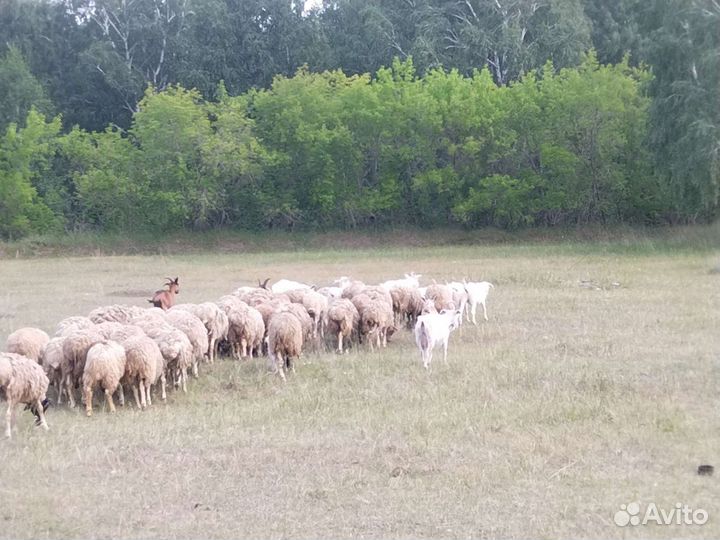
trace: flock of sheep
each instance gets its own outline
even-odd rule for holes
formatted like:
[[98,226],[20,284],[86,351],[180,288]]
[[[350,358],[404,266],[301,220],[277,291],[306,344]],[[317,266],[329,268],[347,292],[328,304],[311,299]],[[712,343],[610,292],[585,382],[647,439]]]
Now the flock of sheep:
[[284,381],[286,369],[294,371],[294,361],[309,347],[318,347],[327,338],[338,353],[345,352],[350,344],[367,343],[371,349],[385,347],[392,334],[402,327],[414,328],[415,340],[420,350],[424,367],[428,369],[434,347],[443,346],[446,359],[450,332],[460,325],[464,316],[475,324],[477,306],[481,305],[487,321],[486,299],[492,284],[485,282],[453,282],[420,287],[419,275],[412,273],[374,286],[342,277],[331,286],[317,289],[306,284],[283,279],[267,288],[267,280],[257,287],[242,287],[214,302],[174,305],[174,298],[179,292],[179,280],[168,278],[167,289],[157,292],[151,301],[155,307],[112,305],[97,308],[87,315],[70,317],[58,323],[54,337],[37,328],[21,328],[7,337],[6,352],[0,352],[0,385],[8,402],[6,417],[6,436],[11,437],[17,404],[26,404],[36,417],[38,425],[48,428],[44,413],[49,403],[46,394],[49,387],[54,387],[57,405],[65,399],[74,408],[78,390],[88,416],[92,415],[93,391],[98,387],[103,390],[109,410],[115,412],[113,394],[124,405],[124,387],[131,388],[138,407],[142,409],[152,404],[152,389],[166,400],[166,380],[186,392],[188,370],[197,378],[201,362],[213,363],[221,348],[237,359],[267,354],[274,370]]

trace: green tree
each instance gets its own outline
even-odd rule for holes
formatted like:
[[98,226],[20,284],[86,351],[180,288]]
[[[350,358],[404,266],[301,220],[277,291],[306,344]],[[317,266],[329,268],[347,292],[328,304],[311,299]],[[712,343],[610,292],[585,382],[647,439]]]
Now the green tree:
[[52,104],[47,97],[43,87],[30,71],[19,50],[11,45],[0,61],[0,131],[4,132],[10,124],[23,125],[31,108],[45,114],[51,114],[53,109]]

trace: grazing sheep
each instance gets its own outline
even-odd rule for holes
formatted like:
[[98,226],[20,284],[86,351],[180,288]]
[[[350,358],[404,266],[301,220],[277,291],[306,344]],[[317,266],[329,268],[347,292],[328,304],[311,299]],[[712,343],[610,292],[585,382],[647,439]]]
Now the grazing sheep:
[[281,311],[288,311],[297,317],[300,322],[303,333],[303,343],[311,338],[313,330],[313,321],[303,304],[291,303],[281,307]]
[[418,316],[422,314],[424,301],[417,287],[394,287],[390,292],[393,303],[393,310],[396,317],[396,321],[400,324],[405,323],[412,328]]
[[166,278],[167,282],[165,284],[168,288],[165,290],[160,290],[156,291],[152,299],[148,300],[153,306],[165,310],[167,310],[174,305],[175,297],[179,292],[179,277],[174,278],[176,279]]
[[467,302],[468,304],[469,296],[464,284],[460,282],[450,282],[446,284],[452,289],[453,295],[453,302],[455,306],[461,313],[465,313]]
[[97,330],[95,326],[77,331],[67,336],[63,343],[63,355],[61,367],[61,376],[65,385],[70,407],[75,408],[74,388],[80,384],[86,360],[87,352],[94,344],[104,340],[104,335]]
[[483,308],[484,320],[488,320],[486,305],[486,301],[490,288],[495,287],[492,283],[484,281],[482,282],[464,282],[463,283],[468,294],[468,305],[467,320],[470,321],[470,315],[472,315],[472,321],[476,326],[476,309],[478,304],[481,304]]
[[440,284],[434,284],[427,287],[425,298],[434,301],[434,306],[437,311],[448,310],[456,309],[453,300],[453,290],[449,286]]
[[301,289],[312,289],[309,285],[294,281],[282,279],[272,285],[271,290],[274,293],[285,293],[292,290]]
[[332,301],[342,297],[343,288],[334,286],[330,286],[328,287],[321,287],[316,291],[326,297],[328,301]]
[[362,293],[366,287],[364,283],[360,281],[353,281],[345,285],[343,289],[341,297],[343,298],[350,299]]
[[292,312],[286,311],[275,314],[271,317],[268,332],[268,353],[274,365],[275,372],[285,381],[285,369],[290,369],[294,372],[295,368],[291,358],[299,358],[302,352],[303,340],[303,330],[299,320]]
[[170,310],[166,312],[166,319],[169,324],[186,334],[192,346],[193,350],[192,373],[197,379],[198,375],[198,364],[205,359],[209,345],[208,335],[204,325],[196,316],[191,313],[182,310],[174,311]]
[[38,362],[42,351],[50,339],[47,333],[37,328],[30,327],[26,327],[17,330],[9,335],[6,342],[6,346],[7,352],[9,352],[24,356]]
[[126,324],[132,319],[141,315],[147,310],[137,306],[114,304],[115,305],[102,306],[95,309],[89,313],[88,317],[93,323],[98,324],[105,322],[114,322]]
[[93,388],[97,384],[103,389],[110,412],[115,413],[115,408],[112,396],[120,385],[120,381],[125,371],[126,357],[125,349],[117,342],[110,340],[105,340],[95,344],[88,350],[85,367],[82,378],[85,398],[86,416],[92,416],[92,404]]
[[185,333],[164,322],[153,321],[141,318],[132,321],[144,330],[147,336],[154,340],[159,347],[166,364],[166,370],[173,376],[174,384],[181,387],[183,392],[187,392],[187,370],[192,367],[193,357],[193,347]]
[[56,388],[58,406],[62,403],[63,382],[62,375],[63,349],[64,337],[53,337],[48,343],[43,350],[40,363],[49,381],[49,385]]
[[48,427],[45,417],[44,412],[48,404],[46,394],[49,383],[48,378],[35,360],[13,353],[0,353],[0,388],[4,388],[6,398],[8,405],[6,416],[6,429],[5,434],[7,438],[11,438],[12,432],[16,419],[16,406],[21,403],[29,406],[36,417],[36,423],[40,425],[47,431]]
[[428,370],[432,357],[433,350],[437,345],[442,345],[444,349],[444,359],[447,363],[447,352],[450,333],[459,327],[463,313],[458,310],[449,310],[438,313],[434,313],[420,316],[415,326],[414,332],[416,343],[420,350],[424,367]]
[[387,338],[393,334],[395,330],[393,323],[394,317],[391,304],[389,305],[385,301],[377,299],[371,299],[370,304],[363,306],[363,310],[359,310],[360,316],[360,334],[367,338],[372,351],[374,340],[378,347],[387,347]]
[[341,355],[343,352],[343,340],[350,338],[353,332],[357,333],[360,316],[357,309],[352,302],[346,299],[337,299],[330,304],[327,317],[328,321],[328,331],[334,335],[337,334],[337,350]]
[[55,337],[64,337],[76,331],[88,328],[94,326],[94,323],[88,317],[78,316],[72,316],[60,321],[56,327]]
[[207,358],[211,364],[214,363],[216,343],[226,338],[228,322],[226,314],[215,304],[211,302],[205,302],[200,304],[181,304],[173,306],[170,311],[181,310],[191,313],[197,317],[205,326],[208,338],[208,343]]
[[[143,334],[139,336],[132,336],[121,342],[125,351],[126,359],[124,372],[121,382],[131,385],[136,403],[139,409],[144,409],[151,403],[150,388],[158,378],[157,371],[159,367],[164,369],[164,363],[161,351],[155,341]],[[162,393],[164,401],[166,393],[163,373],[163,389]]]

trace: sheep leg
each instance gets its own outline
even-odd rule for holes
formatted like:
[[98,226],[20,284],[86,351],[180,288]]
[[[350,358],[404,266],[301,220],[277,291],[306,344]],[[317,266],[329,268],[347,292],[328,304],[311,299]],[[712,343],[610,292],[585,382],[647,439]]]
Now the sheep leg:
[[192,363],[192,373],[195,378],[199,378],[198,360],[194,360]]
[[212,364],[214,363],[215,355],[215,351],[216,339],[213,335],[209,341],[208,358],[209,363]]
[[[112,392],[108,389],[105,389],[104,392],[106,400],[107,403],[111,413],[115,413],[116,411],[112,396]],[[121,385],[120,388],[122,388]]]
[[145,408],[141,406],[140,396],[139,393],[139,387],[137,384],[133,384],[132,387],[134,398],[136,402],[137,407],[140,409]]
[[338,334],[338,351],[341,355],[343,352],[343,336],[342,331],[339,331]]
[[44,411],[43,400],[39,398],[36,402],[36,406],[40,422],[40,427],[41,425],[45,431],[49,430],[49,427],[46,421]]
[[85,394],[85,398],[86,416],[92,416],[92,386],[86,386],[84,390]]
[[167,398],[166,391],[166,378],[164,374],[162,374],[160,378],[161,386],[161,399],[165,402]]
[[12,432],[12,427],[14,420],[14,403],[10,400],[8,400],[8,406],[6,414],[6,428],[5,435],[7,438],[11,438]]
[[141,378],[139,381],[139,390],[141,401],[140,405],[143,410],[147,408],[147,401],[146,396],[147,392],[146,391],[146,386],[149,390],[149,385],[146,385],[145,381]]
[[180,373],[182,390],[185,393],[187,393],[187,388],[186,384],[187,378],[187,368],[183,368]]
[[[125,405],[124,389],[122,385],[123,384],[119,384],[117,389],[119,404],[124,407]],[[114,407],[112,408],[113,412],[114,412]]]
[[151,385],[150,383],[146,381],[145,384],[146,400],[147,406],[151,406],[152,404],[151,391]]
[[65,379],[66,389],[68,397],[70,408],[74,408],[76,405],[74,398],[72,375],[68,374]]

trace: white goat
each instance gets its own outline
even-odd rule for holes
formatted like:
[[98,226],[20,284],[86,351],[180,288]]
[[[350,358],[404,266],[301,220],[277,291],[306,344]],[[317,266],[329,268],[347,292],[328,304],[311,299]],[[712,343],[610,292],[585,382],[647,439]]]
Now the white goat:
[[412,272],[404,274],[405,278],[401,279],[389,280],[384,282],[379,285],[388,291],[394,288],[400,287],[419,288],[419,279],[423,275]]
[[424,367],[428,370],[432,357],[432,353],[434,348],[442,343],[444,350],[444,359],[447,364],[447,352],[450,333],[459,327],[462,317],[462,313],[458,310],[444,310],[439,313],[431,313],[419,316],[414,330],[416,343],[420,350]]
[[466,313],[468,322],[471,320],[470,316],[471,314],[473,324],[477,324],[476,319],[476,309],[478,304],[481,304],[483,308],[484,320],[488,320],[486,305],[486,301],[490,288],[494,288],[493,284],[485,281],[481,282],[469,282],[463,281],[466,290],[468,294],[468,300],[467,304],[468,310]]

